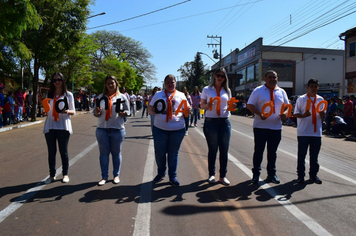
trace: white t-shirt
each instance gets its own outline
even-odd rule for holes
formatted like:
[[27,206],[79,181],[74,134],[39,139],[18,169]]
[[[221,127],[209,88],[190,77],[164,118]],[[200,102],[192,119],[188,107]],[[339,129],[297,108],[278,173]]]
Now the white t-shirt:
[[[49,100],[50,107],[50,111],[47,112],[47,117],[44,126],[43,133],[48,133],[50,129],[62,130],[66,130],[71,134],[73,133],[70,115],[66,114],[59,113],[59,120],[55,122],[53,115],[53,109],[55,109],[55,105],[53,103],[54,99]],[[64,95],[65,96],[60,96],[57,101],[65,98],[66,97],[68,101],[68,110],[73,110],[75,114],[75,108],[73,95],[71,92],[67,91]],[[62,109],[64,108],[64,102],[59,102],[58,105],[59,108]]]
[[[106,116],[105,103],[104,99],[100,101],[100,107],[102,110],[100,115],[98,118],[98,123],[96,127],[101,128],[124,129],[124,119],[116,112],[116,108],[117,104],[116,103],[117,99],[122,99],[120,100],[125,102],[120,104],[120,108],[125,111],[127,115],[130,115],[130,111],[129,106],[130,108],[129,102],[124,94],[120,94],[115,96],[112,98],[112,107],[111,118],[109,117],[107,122],[105,119]],[[97,98],[99,101],[103,96],[103,94],[100,94]],[[94,113],[95,111],[96,106],[95,104]]]
[[[301,118],[297,118],[297,136],[306,136],[321,137],[322,135],[322,121],[318,112],[317,114],[317,125],[316,132],[314,132],[314,125],[312,122],[312,115],[308,116],[308,117]],[[305,94],[304,94],[297,99],[294,111],[294,114],[304,114],[306,110],[307,100],[309,99],[307,95]],[[317,95],[317,101],[316,99],[315,109],[316,107],[319,102],[324,100],[321,96]],[[312,114],[312,105],[314,104],[311,104],[310,110],[309,110],[311,114]],[[315,97],[311,97],[312,101],[314,101]],[[323,109],[322,105],[320,108]]]
[[[216,107],[217,105],[217,101],[214,101],[213,105],[212,110],[209,109],[205,111],[205,116],[209,118],[217,118],[219,117],[225,118],[230,116],[230,111],[228,111],[228,105],[227,103],[231,97],[231,93],[229,95],[223,87],[220,92],[220,116],[217,113]],[[207,86],[203,88],[201,95],[201,99],[206,99],[207,103],[209,102],[211,97],[214,99],[214,98],[218,96],[216,90],[214,86]]]
[[[154,121],[154,126],[161,129],[170,131],[183,129],[185,126],[184,114],[180,111],[175,117],[175,112],[180,104],[183,100],[187,100],[184,94],[183,93],[176,90],[176,92],[173,98],[172,97],[173,118],[168,120],[168,122],[166,122],[166,118],[167,104],[166,102],[167,98],[163,89],[162,91],[156,92],[151,101],[149,105],[154,106],[155,102],[159,100],[163,101],[165,105],[165,109],[159,114],[156,113]],[[162,103],[158,101],[157,106],[158,110],[162,110]],[[182,106],[181,110],[183,110],[185,106]],[[167,92],[168,96],[172,94]]]
[[132,94],[134,95],[129,95],[130,101],[131,104],[135,104],[136,102],[136,97],[137,99],[136,95]]
[[[271,116],[264,120],[261,120],[260,116],[255,115],[253,126],[255,128],[259,128],[275,130],[282,130],[282,123],[279,115],[280,113],[281,107],[283,103],[289,104],[288,96],[284,90],[276,85],[274,92],[274,96],[275,112]],[[253,105],[260,111],[265,103],[270,102],[270,91],[264,84],[255,88],[251,94],[248,100],[247,104]],[[269,107],[264,110],[267,114],[269,111]]]

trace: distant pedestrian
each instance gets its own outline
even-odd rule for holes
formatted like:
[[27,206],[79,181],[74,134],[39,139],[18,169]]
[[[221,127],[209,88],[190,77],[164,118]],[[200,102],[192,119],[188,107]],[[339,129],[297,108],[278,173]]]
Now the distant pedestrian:
[[122,160],[122,155],[121,153],[123,141],[126,135],[123,116],[124,117],[130,114],[129,107],[129,102],[124,94],[119,92],[119,86],[116,77],[111,75],[112,76],[107,76],[105,80],[103,93],[97,97],[96,105],[94,111],[94,116],[98,118],[98,123],[96,131],[96,137],[98,142],[100,155],[101,179],[98,184],[100,186],[104,185],[108,180],[109,158],[110,152],[112,156],[113,170],[113,183],[117,184],[121,181],[119,178]]
[[[305,169],[305,159],[309,147],[310,163],[310,169],[309,173],[310,181],[314,183],[321,184],[322,182],[317,175],[319,168],[318,157],[320,150],[321,146],[322,126],[323,119],[325,118],[325,112],[321,111],[320,113],[317,112],[318,104],[324,100],[321,96],[317,95],[319,88],[319,84],[318,80],[314,79],[309,79],[307,86],[307,93],[299,97],[296,103],[294,111],[294,115],[297,119],[298,124],[297,128],[298,150],[297,170],[298,178],[298,183],[304,183]],[[311,105],[308,111],[307,106],[308,100],[311,100]]]
[[[155,115],[153,114],[151,114],[149,108],[148,110],[149,114],[150,114],[151,126],[151,132],[153,136],[153,130]],[[154,87],[152,91],[152,93],[149,97],[148,103],[149,105],[151,101],[155,94],[158,90],[158,87]]]
[[[266,182],[272,182],[276,184],[280,184],[280,181],[276,174],[276,168],[277,150],[281,140],[282,128],[282,122],[280,121],[287,119],[285,113],[280,114],[282,103],[289,104],[289,100],[285,90],[277,86],[278,76],[276,72],[272,70],[270,70],[265,73],[264,78],[265,84],[255,88],[249,98],[247,103],[247,107],[251,112],[255,114],[253,126],[254,138],[253,170],[252,168],[253,176],[252,181],[255,185],[258,183],[261,170],[261,165],[263,157],[263,153],[267,143],[267,175]],[[271,115],[268,117],[263,113],[262,108],[266,103],[271,104]]]
[[[189,93],[188,92],[186,87],[183,87],[182,92],[185,95],[188,102],[188,105],[191,106],[192,104],[191,98]],[[185,125],[185,131],[186,129],[185,136],[187,136],[188,135],[189,121],[191,115],[189,112],[188,117],[185,117],[184,115]]]
[[190,126],[192,126],[194,120],[194,126],[197,127],[197,120],[200,119],[200,101],[201,95],[197,86],[195,86],[193,91],[190,95],[192,102],[192,113],[190,121]]
[[133,92],[132,90],[131,93],[129,97],[130,97],[130,112],[133,117],[135,117],[136,109],[136,103],[137,97]]
[[149,97],[148,92],[145,92],[143,99],[143,109],[141,118],[145,117],[144,116],[145,114],[147,119],[148,117],[148,107]]
[[46,182],[48,183],[53,182],[56,178],[56,163],[57,141],[62,162],[62,171],[63,177],[62,182],[65,183],[69,182],[68,171],[69,165],[68,148],[68,144],[70,136],[73,132],[70,116],[75,114],[74,98],[72,93],[68,91],[62,73],[57,72],[52,75],[52,78],[50,84],[50,89],[47,97],[51,99],[49,102],[50,109],[47,113],[47,117],[44,126],[43,132],[45,135],[48,151],[48,158],[50,177]]
[[[158,173],[153,182],[161,182],[166,174],[167,160],[168,158],[168,170],[169,180],[173,187],[181,185],[177,178],[178,155],[180,146],[185,134],[185,129],[184,114],[180,112],[176,115],[175,113],[179,106],[186,98],[184,94],[176,90],[176,78],[172,75],[167,75],[164,80],[165,90],[155,93],[149,105],[149,113],[155,116],[153,129],[153,133],[155,156]],[[189,105],[185,109],[191,110]]]

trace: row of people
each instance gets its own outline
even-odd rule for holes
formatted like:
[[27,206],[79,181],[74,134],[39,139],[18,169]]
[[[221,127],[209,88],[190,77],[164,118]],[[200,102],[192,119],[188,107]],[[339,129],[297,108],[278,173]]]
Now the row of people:
[[[172,75],[167,75],[164,81],[165,90],[155,92],[149,102],[148,107],[149,114],[154,117],[152,127],[156,162],[157,166],[157,174],[153,181],[158,182],[162,181],[167,173],[167,165],[170,184],[174,186],[180,186],[177,176],[177,169],[179,149],[185,134],[185,126],[184,113],[190,113],[192,109],[185,94],[176,90],[176,78]],[[277,86],[278,77],[276,71],[269,71],[264,76],[265,84],[254,89],[247,103],[247,108],[255,114],[253,126],[254,137],[253,172],[252,183],[258,183],[260,175],[264,149],[267,143],[267,175],[266,182],[281,183],[276,174],[277,149],[281,139],[282,120],[286,120],[288,109],[280,111],[283,103],[289,104],[286,92],[281,88]],[[200,96],[200,107],[206,111],[203,129],[208,148],[208,183],[215,183],[215,166],[218,150],[220,166],[218,182],[224,185],[229,185],[230,181],[226,178],[229,148],[231,135],[230,110],[233,101],[228,84],[228,78],[224,67],[214,72],[212,83],[204,88]],[[107,76],[105,82],[103,94],[99,95],[93,115],[98,118],[96,133],[99,147],[102,178],[98,184],[103,186],[109,178],[108,169],[110,152],[113,159],[113,182],[118,184],[122,159],[121,150],[125,134],[124,118],[130,115],[130,103],[125,94],[119,92],[119,86],[117,80],[114,76]],[[317,94],[319,85],[317,80],[311,79],[308,83],[307,88],[308,92],[298,99],[293,113],[298,119],[298,159],[297,170],[299,183],[303,183],[305,174],[305,157],[309,146],[311,156],[309,177],[312,182],[319,184],[323,182],[317,176],[319,168],[318,155],[321,145],[321,134],[322,120],[325,116],[325,112],[317,112],[316,107],[324,99]],[[68,182],[68,156],[67,145],[72,129],[69,116],[75,114],[73,95],[66,90],[62,74],[56,72],[52,77],[50,92],[53,94],[50,104],[51,109],[45,123],[44,130],[48,147],[50,171],[49,183],[55,179],[55,141],[58,141],[63,167],[63,182]],[[56,102],[63,99],[68,98],[68,105],[62,108],[54,109]],[[261,109],[266,102],[271,104],[271,113],[268,117]],[[306,109],[307,100],[311,100],[311,108]]]

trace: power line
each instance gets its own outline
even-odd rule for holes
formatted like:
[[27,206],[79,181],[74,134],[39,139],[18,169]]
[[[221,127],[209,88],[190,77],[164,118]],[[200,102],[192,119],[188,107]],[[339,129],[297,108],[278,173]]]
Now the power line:
[[93,29],[106,26],[115,24],[124,22],[130,20],[145,16],[151,14],[161,11],[177,6],[188,2],[192,0],[188,0],[172,5],[166,7],[153,11],[143,14],[133,17],[122,20],[115,22],[102,25],[90,28],[88,29]]

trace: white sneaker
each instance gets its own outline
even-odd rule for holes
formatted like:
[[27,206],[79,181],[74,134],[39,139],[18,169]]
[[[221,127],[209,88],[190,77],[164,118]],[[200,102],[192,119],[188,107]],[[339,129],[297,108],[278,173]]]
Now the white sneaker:
[[120,180],[118,176],[113,179],[113,183],[117,184],[120,183]]
[[210,176],[208,180],[209,183],[215,183],[215,177],[214,176]]
[[66,176],[63,176],[62,182],[64,183],[68,183],[70,179],[69,179],[68,175],[64,175]]
[[56,177],[49,177],[45,182],[46,184],[54,182],[56,179]]
[[188,131],[186,131],[185,134],[185,136],[188,136]]
[[106,179],[102,179],[102,180],[98,182],[99,187],[100,186],[103,186],[106,182],[107,180]]
[[219,181],[220,183],[227,186],[228,185],[230,185],[230,181],[225,177],[224,178],[220,178]]

